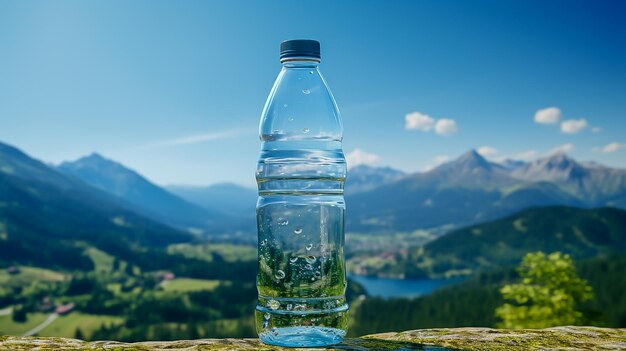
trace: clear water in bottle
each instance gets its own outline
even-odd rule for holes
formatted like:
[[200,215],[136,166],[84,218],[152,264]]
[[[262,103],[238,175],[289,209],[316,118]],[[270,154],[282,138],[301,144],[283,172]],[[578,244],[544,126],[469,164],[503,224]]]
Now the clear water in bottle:
[[345,299],[346,279],[344,256],[344,207],[343,188],[346,175],[346,166],[342,148],[342,125],[335,101],[318,69],[320,59],[318,42],[310,40],[294,40],[281,43],[281,61],[283,66],[266,103],[260,123],[261,152],[256,173],[259,192],[257,210],[259,271],[257,276],[258,298],[255,315],[257,331],[261,340],[267,344],[296,347],[312,347],[336,344],[346,335],[348,306]]

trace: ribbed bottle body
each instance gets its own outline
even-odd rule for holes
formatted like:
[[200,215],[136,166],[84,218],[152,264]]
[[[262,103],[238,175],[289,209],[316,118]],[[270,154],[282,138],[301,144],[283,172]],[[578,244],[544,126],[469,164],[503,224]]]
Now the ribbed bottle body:
[[259,297],[256,312],[257,330],[262,341],[274,345],[313,347],[333,344],[341,341],[346,334],[348,306],[345,299],[346,277],[344,254],[344,226],[345,206],[343,190],[346,173],[346,164],[342,149],[342,127],[335,101],[317,68],[317,62],[294,62],[285,64],[270,94],[261,118],[260,131],[262,145],[256,173],[259,195],[257,206],[258,252],[259,269],[257,279]]

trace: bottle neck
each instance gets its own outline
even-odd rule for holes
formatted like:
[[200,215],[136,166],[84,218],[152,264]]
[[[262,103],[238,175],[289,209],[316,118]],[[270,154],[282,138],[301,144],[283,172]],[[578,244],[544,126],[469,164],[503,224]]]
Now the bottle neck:
[[317,68],[319,65],[320,61],[316,59],[312,58],[291,58],[281,61],[281,62],[284,68]]

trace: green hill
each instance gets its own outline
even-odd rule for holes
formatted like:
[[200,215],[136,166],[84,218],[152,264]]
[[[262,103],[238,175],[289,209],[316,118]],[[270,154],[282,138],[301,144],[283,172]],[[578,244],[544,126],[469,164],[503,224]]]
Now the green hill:
[[523,255],[532,251],[559,251],[570,254],[574,259],[582,259],[606,256],[613,253],[626,251],[626,211],[614,208],[584,209],[565,207],[544,207],[528,209],[502,219],[457,230],[429,243],[423,247],[409,254],[404,265],[409,275],[418,276],[422,275],[437,276],[455,274],[466,274],[479,270],[485,270],[517,264]]
[[183,230],[192,228],[202,232],[222,233],[227,226],[219,223],[226,222],[231,222],[227,215],[213,209],[202,208],[184,200],[151,182],[143,176],[119,163],[95,153],[72,162],[64,162],[55,168],[62,173],[77,178],[95,188],[113,195],[119,197],[132,206],[133,211],[145,217]]
[[0,266],[18,264],[71,269],[92,270],[92,260],[84,254],[84,244],[98,248],[115,256],[132,258],[140,248],[163,248],[172,243],[192,241],[192,236],[143,217],[129,210],[123,201],[91,187],[76,179],[63,175],[50,167],[5,144],[0,144]]

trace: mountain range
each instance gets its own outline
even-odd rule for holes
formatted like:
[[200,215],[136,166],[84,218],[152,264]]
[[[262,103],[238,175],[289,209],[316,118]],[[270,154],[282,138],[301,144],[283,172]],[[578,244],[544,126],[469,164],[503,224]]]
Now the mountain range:
[[603,206],[626,207],[626,170],[579,163],[565,154],[556,154],[530,162],[510,161],[502,164],[488,161],[472,149],[455,160],[441,165],[427,172],[407,175],[395,181],[381,185],[371,190],[354,194],[345,194],[349,213],[346,224],[350,231],[364,232],[409,231],[420,228],[459,227],[496,219],[530,207],[558,205],[589,208]]
[[64,162],[57,166],[57,170],[71,177],[76,177],[91,186],[102,191],[107,192],[124,200],[138,213],[144,216],[184,230],[202,233],[214,231],[221,227],[219,223],[224,219],[225,214],[215,208],[202,207],[186,201],[179,197],[154,184],[138,173],[114,161],[105,158],[96,153],[87,156],[72,162]]
[[610,168],[594,163],[579,163],[561,153],[525,164],[511,170],[510,175],[517,179],[536,182],[543,181],[558,185],[561,190],[572,195],[582,201],[585,205],[590,207],[605,206],[626,207],[626,170]]
[[[387,167],[358,166],[350,169],[345,188],[347,208],[346,227],[349,232],[375,233],[440,228],[439,232],[500,218],[530,207],[559,205],[587,208],[606,206],[626,208],[626,170],[606,167],[595,163],[580,163],[564,154],[556,154],[530,162],[508,160],[500,163],[490,162],[475,151],[471,150],[456,159],[426,172],[409,174]],[[254,240],[256,224],[254,217],[256,190],[226,183],[204,187],[188,186],[176,186],[160,187],[126,166],[95,153],[71,162],[64,162],[56,167],[46,165],[31,158],[17,149],[1,143],[0,174],[23,183],[14,187],[27,193],[32,184],[55,188],[59,202],[65,196],[73,197],[77,202],[92,198],[86,208],[97,207],[122,209],[137,217],[181,231],[208,236]]]
[[256,189],[248,188],[231,183],[220,183],[207,186],[172,185],[164,187],[166,190],[190,202],[209,210],[219,209],[224,212],[234,216],[246,216],[254,219],[257,197],[257,193]]
[[407,176],[405,172],[388,167],[375,167],[367,165],[359,165],[349,170],[345,185],[345,194],[353,194],[372,190],[384,184],[395,182],[405,176]]
[[23,264],[71,269],[85,269],[92,265],[91,259],[84,255],[82,247],[91,246],[110,252],[115,251],[125,257],[132,257],[136,247],[162,248],[172,243],[192,241],[191,235],[145,217],[135,212],[132,205],[120,198],[95,188],[76,178],[68,176],[8,145],[0,143],[0,265],[15,262]]

